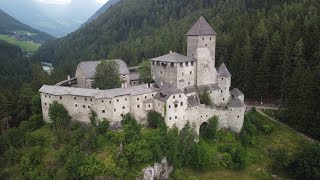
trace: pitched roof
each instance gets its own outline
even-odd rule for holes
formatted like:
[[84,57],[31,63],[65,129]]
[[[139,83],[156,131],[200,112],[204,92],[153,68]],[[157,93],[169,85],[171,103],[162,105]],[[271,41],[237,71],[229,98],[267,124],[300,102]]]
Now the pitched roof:
[[220,67],[218,69],[218,77],[231,77],[231,75],[224,63],[222,63]]
[[172,53],[171,53],[158,57],[151,59],[151,61],[155,61],[168,62],[187,62],[196,61],[196,59],[195,58],[191,58],[175,52],[174,52]]
[[[101,61],[85,61],[78,64],[78,67],[82,72],[85,78],[94,78],[94,77],[96,70],[97,65],[101,63]],[[122,74],[129,74],[129,72],[128,68],[126,64],[123,60],[119,59],[115,59],[114,61],[116,61],[119,66],[119,73]]]
[[230,91],[231,95],[236,96],[234,97],[238,97],[244,95],[238,88],[235,88]]
[[236,108],[240,108],[245,107],[245,105],[240,99],[236,97],[236,98],[233,99],[229,102],[228,107]]
[[171,95],[176,94],[182,93],[183,92],[172,85],[168,83],[162,81],[162,86],[159,87],[159,91],[158,92],[154,97],[154,98],[162,101],[165,102]]
[[219,86],[218,86],[216,82],[215,84],[203,85],[198,86],[198,90],[199,92],[206,91],[213,91],[220,90]]
[[192,27],[187,33],[187,36],[194,36],[211,35],[216,35],[216,33],[213,29],[207,22],[204,18],[205,17],[201,16]]
[[200,105],[200,101],[194,96],[188,96],[188,103],[189,107],[197,106]]
[[51,86],[45,85],[40,88],[39,92],[46,93],[54,95],[72,95],[76,96],[93,97],[97,99],[106,98],[111,98],[119,96],[130,95],[134,96],[137,95],[145,94],[155,92],[155,90],[150,88],[145,85],[134,86],[126,88],[120,88],[105,90],[92,89],[78,88],[71,87],[55,86]]
[[130,79],[131,81],[138,80],[140,79],[139,74],[138,72],[130,72]]

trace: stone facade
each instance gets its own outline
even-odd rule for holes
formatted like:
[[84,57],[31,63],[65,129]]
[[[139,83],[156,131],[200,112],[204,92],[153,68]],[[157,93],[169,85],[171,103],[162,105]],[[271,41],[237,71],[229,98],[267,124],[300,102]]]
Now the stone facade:
[[[138,121],[142,124],[146,123],[147,114],[150,110],[154,110],[160,113],[164,117],[166,125],[170,127],[176,125],[180,130],[189,121],[197,126],[196,130],[199,131],[201,125],[213,116],[217,116],[219,120],[219,128],[227,128],[238,133],[243,125],[245,108],[243,92],[236,88],[230,91],[231,81],[231,75],[224,63],[217,70],[215,67],[215,54],[216,34],[202,16],[199,19],[187,34],[187,56],[173,52],[150,60],[151,66],[151,72],[155,83],[140,85],[139,81],[138,67],[127,68],[120,59],[119,62],[120,73],[125,83],[122,88],[106,90],[90,89],[93,76],[95,72],[94,65],[89,67],[87,64],[80,63],[77,69],[76,74],[78,88],[74,87],[50,86],[45,85],[40,89],[42,104],[43,116],[45,121],[50,122],[48,114],[49,105],[55,100],[64,105],[74,120],[89,123],[89,119],[91,110],[95,111],[100,119],[106,118],[111,121],[111,124],[119,124],[124,114],[130,113],[134,115]],[[213,105],[209,107],[200,103],[199,94],[207,91],[211,99]],[[96,61],[92,64],[99,64]]]

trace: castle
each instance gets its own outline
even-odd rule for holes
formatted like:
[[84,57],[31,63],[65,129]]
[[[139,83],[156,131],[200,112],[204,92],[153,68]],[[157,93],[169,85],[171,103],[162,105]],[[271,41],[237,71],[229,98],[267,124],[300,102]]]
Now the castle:
[[[151,67],[151,72],[154,82],[150,84],[139,84],[139,67],[134,67],[128,68],[125,62],[119,59],[115,60],[119,66],[120,77],[122,80],[122,88],[105,90],[91,89],[91,84],[93,81],[97,65],[102,61],[89,61],[80,63],[77,68],[75,77],[59,83],[54,86],[45,85],[40,88],[43,117],[46,122],[51,122],[48,114],[49,106],[54,100],[64,105],[73,119],[81,122],[90,123],[89,119],[91,110],[95,111],[100,119],[106,118],[114,125],[120,124],[123,115],[129,113],[135,116],[139,123],[146,124],[146,120],[148,111],[153,110],[158,111],[164,117],[166,125],[170,127],[176,125],[180,130],[188,121],[195,124],[198,134],[201,125],[206,124],[209,118],[217,116],[219,120],[218,124],[219,128],[226,128],[239,133],[243,125],[245,108],[244,99],[244,95],[240,90],[236,88],[230,91],[231,81],[231,75],[224,63],[216,70],[215,61],[216,33],[202,16],[197,21],[187,33],[187,56],[173,52],[156,58],[150,59]],[[210,97],[212,102],[212,106],[208,106],[200,103],[199,94],[204,92],[205,90]]]

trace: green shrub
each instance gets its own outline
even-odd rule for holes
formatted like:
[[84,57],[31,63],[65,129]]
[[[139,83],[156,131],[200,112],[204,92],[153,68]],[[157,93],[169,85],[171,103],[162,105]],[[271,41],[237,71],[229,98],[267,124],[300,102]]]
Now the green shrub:
[[166,123],[165,125],[164,119],[161,114],[155,111],[149,111],[147,117],[148,117],[147,119],[149,127],[154,128],[166,127]]

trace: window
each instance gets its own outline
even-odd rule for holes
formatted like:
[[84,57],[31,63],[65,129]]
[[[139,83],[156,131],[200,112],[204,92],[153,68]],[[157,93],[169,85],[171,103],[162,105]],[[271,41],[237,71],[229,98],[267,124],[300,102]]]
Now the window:
[[192,83],[188,82],[188,86],[189,85]]
[[152,61],[152,65],[155,65],[155,63],[156,62]]
[[117,102],[119,102],[119,99],[117,99]]
[[125,101],[127,101],[127,98],[125,98]]
[[140,105],[137,105],[137,108],[140,108]]
[[83,108],[86,108],[85,104],[84,106],[83,104]]
[[192,71],[190,71],[190,76],[192,73]]
[[149,103],[148,107],[150,108],[151,106]]
[[77,107],[77,104],[75,104],[75,107]]
[[221,94],[223,92],[221,89]]
[[194,62],[191,62],[191,66],[195,65],[194,64]]
[[136,82],[133,82],[133,84],[136,84]]
[[202,37],[203,42],[204,41],[204,37]]
[[175,99],[175,95],[173,95],[173,99]]
[[211,90],[210,93],[211,94],[212,94]]
[[49,95],[49,98],[51,98],[51,95]]
[[90,109],[90,106],[87,107]]
[[170,120],[173,118],[169,117],[169,121]]
[[161,74],[164,72],[160,71],[160,75]]
[[47,105],[47,103],[44,104]]
[[240,117],[238,116],[237,116],[238,118]]
[[114,108],[114,112],[116,112],[116,108]]
[[180,105],[183,106],[183,102],[181,102]]
[[194,54],[191,55],[194,56]]
[[212,40],[211,36],[210,38],[210,42]]
[[186,64],[187,68],[189,64],[188,63],[187,61]]
[[207,47],[207,44],[206,45]]
[[125,109],[125,106],[123,106],[122,109]]
[[105,113],[105,110],[102,110],[102,113]]
[[170,108],[171,108],[171,105],[167,106]]
[[137,98],[137,101],[139,101],[139,98]]
[[177,119],[177,116],[175,116],[175,119]]
[[178,106],[178,104],[175,104],[175,108],[179,107]]
[[203,117],[202,115],[201,118]]
[[104,101],[105,100],[102,100],[102,104]]
[[205,116],[208,117],[208,115]]
[[62,99],[62,96],[60,96],[60,99]]
[[152,94],[152,98],[154,95],[155,94]]
[[181,98],[181,94],[180,93],[179,98]]
[[109,101],[110,105],[112,102],[113,101]]
[[92,102],[92,98],[90,98],[91,103]]
[[147,99],[147,96],[145,96],[145,99]]
[[172,61],[170,64],[170,67],[174,67],[174,63]]
[[181,67],[183,67],[183,63],[181,61],[180,66]]
[[48,95],[45,95],[45,99],[47,96]]
[[85,101],[87,101],[87,98],[85,98]]
[[220,78],[223,80],[225,78]]
[[182,72],[182,75],[184,75],[184,72]]
[[222,99],[225,100],[225,98]]

